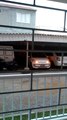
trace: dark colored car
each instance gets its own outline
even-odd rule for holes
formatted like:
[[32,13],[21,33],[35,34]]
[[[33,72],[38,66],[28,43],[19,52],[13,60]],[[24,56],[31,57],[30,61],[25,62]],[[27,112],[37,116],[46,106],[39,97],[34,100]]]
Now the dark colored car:
[[14,51],[13,46],[0,46],[0,50],[1,48],[0,53],[0,70],[4,69],[13,70],[17,69],[18,66],[15,59]]
[[5,61],[4,60],[0,58],[0,70],[3,70],[5,67]]

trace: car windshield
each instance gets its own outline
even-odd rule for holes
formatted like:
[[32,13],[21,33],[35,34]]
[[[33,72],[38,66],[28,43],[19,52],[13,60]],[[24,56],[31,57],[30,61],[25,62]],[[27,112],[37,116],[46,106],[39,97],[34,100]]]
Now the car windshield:
[[45,53],[35,52],[34,52],[30,55],[33,57],[38,57],[43,58],[47,56]]
[[62,56],[62,53],[54,53],[58,56]]
[[64,56],[67,56],[67,53],[64,53]]
[[[62,53],[56,53],[57,56],[62,56]],[[63,56],[67,56],[67,53],[63,53]]]

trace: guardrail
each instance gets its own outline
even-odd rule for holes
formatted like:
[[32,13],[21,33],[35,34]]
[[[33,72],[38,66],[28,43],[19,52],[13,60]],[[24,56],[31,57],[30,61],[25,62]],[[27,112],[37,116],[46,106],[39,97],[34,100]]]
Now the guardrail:
[[35,73],[21,74],[2,74],[0,76],[0,118],[1,120],[4,119],[4,120],[7,119],[29,120],[34,119],[45,119],[47,120],[49,117],[49,119],[53,119],[55,120],[56,118],[59,119],[60,117],[60,119],[64,118],[63,119],[67,117],[67,72],[62,72],[64,71],[56,73],[50,72],[51,73],[47,72],[45,73],[43,72]]

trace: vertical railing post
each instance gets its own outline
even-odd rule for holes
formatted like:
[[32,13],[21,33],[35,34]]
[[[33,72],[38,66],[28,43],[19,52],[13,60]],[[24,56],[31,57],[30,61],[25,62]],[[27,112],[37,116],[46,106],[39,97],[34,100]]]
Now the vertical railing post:
[[32,31],[32,51],[34,48],[34,28]]
[[36,0],[34,0],[33,4],[35,7],[35,4]]
[[[30,91],[32,91],[33,83],[33,75],[31,71],[31,78],[30,87]],[[31,108],[29,111],[29,120],[31,120]]]
[[61,88],[59,88],[59,94],[58,101],[58,105],[60,105],[61,95]]
[[64,31],[65,33],[66,21],[66,12],[65,10],[64,21]]
[[28,53],[29,47],[29,43],[30,42],[26,41],[26,67],[23,69],[28,70],[29,70],[28,63]]
[[64,57],[62,52],[61,61],[61,71],[63,68],[63,57]]
[[32,92],[33,87],[32,89],[33,85],[33,74],[31,70],[31,80],[30,89]]

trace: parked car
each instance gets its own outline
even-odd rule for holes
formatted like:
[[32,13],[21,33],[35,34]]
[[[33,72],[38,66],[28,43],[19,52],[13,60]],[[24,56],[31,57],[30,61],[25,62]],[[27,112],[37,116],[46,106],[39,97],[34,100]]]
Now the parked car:
[[0,46],[0,69],[5,69],[3,68],[7,69],[12,70],[16,68],[17,68],[17,62],[16,64],[14,53],[13,46]]
[[3,70],[5,67],[5,62],[1,57],[0,59],[0,70]]
[[51,64],[48,58],[46,57],[40,58],[42,57],[32,57],[30,58],[29,59],[29,65],[30,67],[35,69],[42,68],[50,68],[51,66]]
[[63,58],[62,59],[62,54],[60,53],[53,53],[50,57],[49,55],[49,59],[54,66],[59,66],[59,68],[62,64],[63,68],[65,66],[67,66],[67,54],[64,54]]

